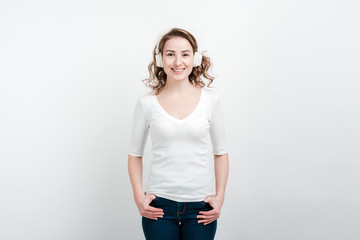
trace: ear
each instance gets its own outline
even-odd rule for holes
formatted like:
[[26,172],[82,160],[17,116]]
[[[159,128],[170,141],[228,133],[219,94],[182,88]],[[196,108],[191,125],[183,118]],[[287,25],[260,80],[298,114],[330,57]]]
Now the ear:
[[202,55],[200,50],[199,48],[197,52],[195,52],[194,59],[194,67],[200,66],[202,62]]
[[159,52],[155,54],[156,66],[161,67],[163,67],[162,56],[161,57],[161,52]]

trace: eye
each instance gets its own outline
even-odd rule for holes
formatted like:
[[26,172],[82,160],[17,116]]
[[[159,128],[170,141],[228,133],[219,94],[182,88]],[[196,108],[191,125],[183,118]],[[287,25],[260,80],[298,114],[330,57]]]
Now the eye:
[[168,53],[167,56],[173,56],[173,54],[172,53]]
[[186,53],[187,54],[183,54],[183,56],[187,56],[186,57],[190,55]]

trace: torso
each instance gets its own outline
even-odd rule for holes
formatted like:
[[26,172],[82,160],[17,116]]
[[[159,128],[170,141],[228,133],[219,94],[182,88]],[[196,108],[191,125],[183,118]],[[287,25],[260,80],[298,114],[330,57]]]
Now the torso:
[[[221,154],[225,151],[224,129],[224,125],[221,117],[216,118],[212,118],[218,99],[218,95],[215,89],[205,87],[189,89],[181,98],[177,98],[170,92],[161,92],[158,96],[152,92],[146,93],[140,97],[135,111],[131,154],[135,156],[143,156],[144,148],[148,135],[151,139],[151,152],[152,156],[149,160],[150,167],[145,191],[148,194],[152,194],[175,201],[182,202],[189,202],[200,201],[211,195],[215,194],[214,189],[215,188],[211,170],[211,163],[209,159],[210,147],[210,139],[212,139],[213,153],[217,152]],[[161,102],[168,112],[166,112],[157,100],[157,96]],[[214,114],[221,114],[220,111]]]
[[187,93],[183,95],[179,96],[173,96],[169,94],[166,92],[160,92],[156,97],[159,103],[162,107],[167,113],[175,118],[182,120],[183,119],[190,115],[195,109],[200,99],[201,95],[201,88],[197,87],[192,87],[194,88]]

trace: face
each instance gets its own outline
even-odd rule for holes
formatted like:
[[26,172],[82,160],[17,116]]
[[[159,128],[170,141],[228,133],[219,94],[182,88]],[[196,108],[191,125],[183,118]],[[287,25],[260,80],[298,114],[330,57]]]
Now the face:
[[188,80],[188,76],[192,73],[193,65],[194,58],[193,49],[189,41],[184,38],[180,37],[176,37],[168,40],[165,44],[162,57],[163,61],[163,66],[164,70],[167,75],[167,80],[174,81]]

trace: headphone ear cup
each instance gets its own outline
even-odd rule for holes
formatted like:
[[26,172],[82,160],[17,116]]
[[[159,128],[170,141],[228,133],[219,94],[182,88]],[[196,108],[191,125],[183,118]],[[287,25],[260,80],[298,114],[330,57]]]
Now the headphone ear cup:
[[200,66],[202,62],[202,54],[198,52],[195,52],[194,59],[194,67]]
[[155,54],[156,66],[161,67],[163,67],[162,60],[162,58],[161,53],[157,53]]

